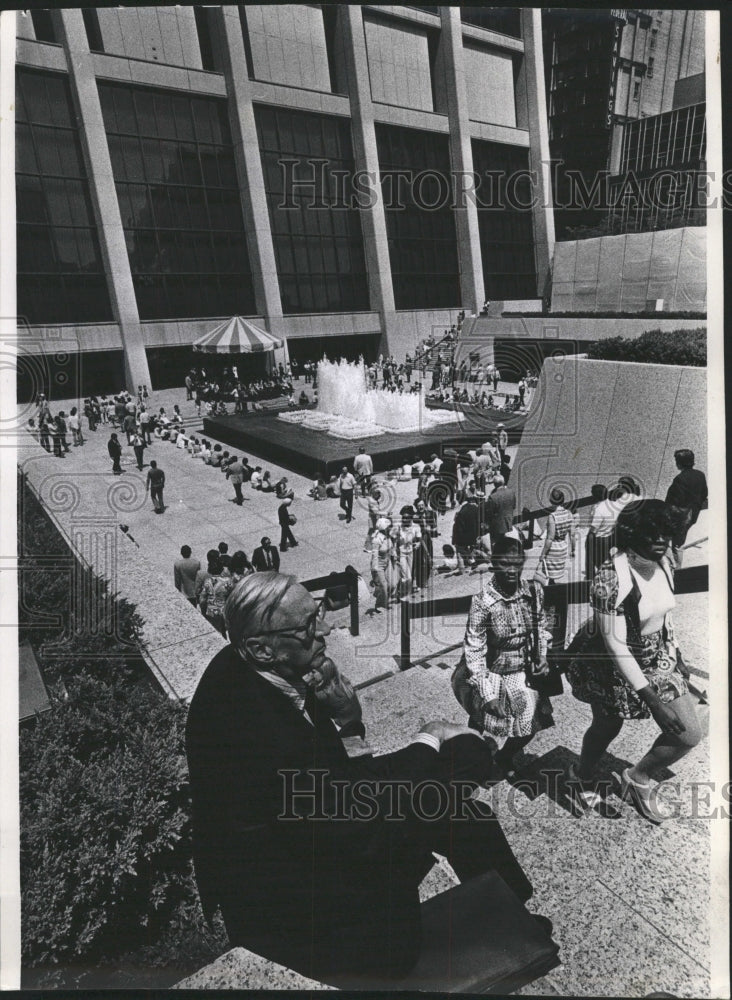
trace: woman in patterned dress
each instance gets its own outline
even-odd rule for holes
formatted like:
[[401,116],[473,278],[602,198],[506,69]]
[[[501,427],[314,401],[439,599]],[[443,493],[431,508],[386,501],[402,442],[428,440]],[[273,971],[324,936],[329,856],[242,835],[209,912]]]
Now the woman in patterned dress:
[[695,705],[687,684],[687,673],[675,641],[671,612],[675,604],[673,589],[673,561],[668,552],[675,527],[667,504],[659,500],[634,501],[621,512],[616,523],[616,548],[594,577],[590,601],[603,643],[603,652],[578,651],[567,672],[575,697],[591,705],[594,720],[584,736],[579,766],[570,770],[570,778],[579,783],[579,794],[585,805],[595,805],[600,798],[591,783],[599,760],[620,731],[625,719],[654,719],[661,730],[651,748],[637,765],[625,769],[622,775],[623,792],[646,819],[657,824],[667,818],[653,793],[652,774],[677,762],[699,742],[701,733]]
[[469,713],[471,726],[496,739],[506,740],[495,758],[497,765],[510,773],[513,757],[530,742],[535,733],[554,724],[550,699],[527,685],[527,675],[546,673],[547,634],[544,616],[542,588],[521,579],[525,556],[521,540],[505,535],[498,538],[493,547],[493,574],[472,601],[464,641],[464,661],[459,664],[453,679],[453,688],[462,705]]
[[575,519],[568,509],[564,506],[565,498],[563,491],[557,488],[551,490],[550,501],[553,508],[547,519],[546,538],[540,560],[545,562],[549,585],[559,581],[564,575],[569,554],[574,558],[576,542]]

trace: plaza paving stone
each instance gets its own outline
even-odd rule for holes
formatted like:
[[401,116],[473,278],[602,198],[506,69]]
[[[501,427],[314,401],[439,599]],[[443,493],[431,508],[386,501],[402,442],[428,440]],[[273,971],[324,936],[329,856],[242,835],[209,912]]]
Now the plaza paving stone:
[[[479,792],[493,807],[536,889],[529,908],[553,918],[562,966],[521,993],[574,996],[641,996],[653,990],[666,990],[678,996],[709,996],[709,822],[691,816],[691,782],[709,778],[708,738],[664,777],[679,782],[679,818],[653,828],[614,793],[608,797],[608,817],[580,818],[571,810],[562,773],[576,760],[591,713],[568,694],[553,700],[556,726],[537,735],[526,751],[519,781],[498,783]],[[102,426],[62,461],[46,453],[26,431],[19,435],[19,462],[61,528],[114,591],[134,602],[145,623],[143,639],[147,658],[170,694],[188,700],[205,666],[224,641],[174,588],[172,566],[185,542],[204,563],[206,550],[223,541],[250,554],[265,532],[278,542],[277,499],[243,488],[248,500],[241,508],[232,503],[233,489],[220,472],[159,440],[144,454],[166,470],[166,513],[156,516],[144,496],[144,473],[138,472],[125,446],[122,477],[113,477],[106,447],[110,428]],[[450,677],[461,650],[447,648],[462,641],[465,614],[432,619],[412,624],[412,670],[399,671],[400,608],[378,615],[361,606],[359,637],[349,635],[347,611],[331,615],[330,654],[360,690],[369,744],[380,754],[397,748],[409,740],[424,722],[438,717],[464,724],[465,714],[451,692]],[[352,525],[344,524],[337,501],[312,502],[306,495],[309,480],[251,457],[271,471],[274,480],[285,473],[296,491],[294,532],[301,544],[283,555],[281,569],[305,580],[352,564],[368,579],[369,554],[363,551],[368,517],[358,500]],[[211,979],[195,977],[181,985],[307,987],[286,970],[282,975],[239,948],[216,962]],[[699,687],[708,687],[707,594],[680,595],[675,616],[680,641]],[[653,722],[626,723],[602,765],[608,776],[638,759],[654,738]],[[436,597],[478,593],[479,575],[432,579]],[[154,394],[153,406],[180,404],[190,430],[201,426],[193,407],[179,390]],[[430,874],[421,889],[423,899],[454,884],[455,876],[444,860]],[[415,484],[389,482],[395,508],[414,499]],[[439,517],[440,536],[434,540],[436,556],[450,536],[451,516]],[[706,563],[708,546],[703,542],[686,553],[685,565]],[[704,514],[690,534],[690,541],[705,539],[707,531]],[[537,544],[529,555],[526,573],[531,576],[541,548]],[[706,734],[708,709],[699,709]],[[577,625],[588,609],[576,608]]]

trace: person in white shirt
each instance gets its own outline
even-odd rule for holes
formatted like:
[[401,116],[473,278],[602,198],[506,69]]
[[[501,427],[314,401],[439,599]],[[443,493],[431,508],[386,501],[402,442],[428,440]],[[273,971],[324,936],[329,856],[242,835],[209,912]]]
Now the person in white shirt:
[[586,543],[587,551],[587,579],[592,579],[599,568],[609,557],[615,527],[619,514],[628,504],[641,497],[641,489],[632,477],[625,476],[620,478],[616,487],[609,491],[607,499],[598,503],[594,509]]
[[421,475],[424,470],[425,466],[425,462],[417,455],[414,463],[412,463],[412,473],[417,476]]
[[354,492],[356,484],[356,479],[352,473],[344,466],[339,477],[340,495],[340,506],[345,513],[345,522],[350,524],[353,519],[353,508]]
[[430,458],[430,465],[432,472],[436,474],[439,473],[443,463],[442,459],[435,453],[433,453]]
[[373,462],[371,456],[366,453],[364,448],[361,446],[354,460],[354,471],[360,483],[362,496],[366,496],[371,487],[373,472]]
[[260,489],[262,480],[262,470],[260,466],[256,466],[253,471],[250,478],[250,485],[252,489]]

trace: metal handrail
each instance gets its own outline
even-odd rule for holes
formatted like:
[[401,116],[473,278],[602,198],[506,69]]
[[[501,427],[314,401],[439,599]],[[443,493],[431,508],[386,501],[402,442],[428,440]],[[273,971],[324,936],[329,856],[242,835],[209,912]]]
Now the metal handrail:
[[[400,669],[404,670],[413,666],[411,655],[411,620],[424,619],[445,615],[468,614],[474,594],[428,600],[417,604],[404,599],[400,602],[401,624]],[[566,629],[567,612],[569,605],[588,604],[591,582],[586,580],[568,583],[547,585],[544,589],[546,604],[552,606],[559,616],[556,626],[557,634],[563,634]],[[678,569],[674,578],[674,591],[676,595],[709,591],[708,565]]]
[[344,571],[304,581],[300,581],[301,585],[309,592],[328,589],[333,587],[346,585],[348,589],[350,616],[350,631],[353,636],[359,636],[359,623],[358,572]]

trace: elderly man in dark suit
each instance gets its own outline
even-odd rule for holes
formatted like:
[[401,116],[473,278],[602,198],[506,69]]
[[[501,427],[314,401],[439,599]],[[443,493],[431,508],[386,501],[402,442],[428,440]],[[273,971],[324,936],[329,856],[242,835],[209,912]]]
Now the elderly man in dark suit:
[[489,807],[468,797],[488,776],[492,762],[491,745],[471,730],[445,722],[430,722],[401,750],[380,756],[348,757],[342,737],[363,733],[357,696],[326,655],[323,607],[292,576],[260,572],[240,581],[228,599],[225,614],[230,644],[215,656],[201,678],[189,710],[186,739],[192,793],[194,866],[205,914],[220,906],[232,946],[241,946],[321,980],[340,974],[404,976],[419,958],[421,929],[418,885],[434,862],[432,850],[446,856],[461,880],[494,868],[524,901],[532,890]]
[[265,536],[261,538],[261,545],[255,548],[252,555],[252,564],[255,570],[260,572],[269,571],[278,571],[280,564],[280,555],[276,546],[273,546],[269,537]]

